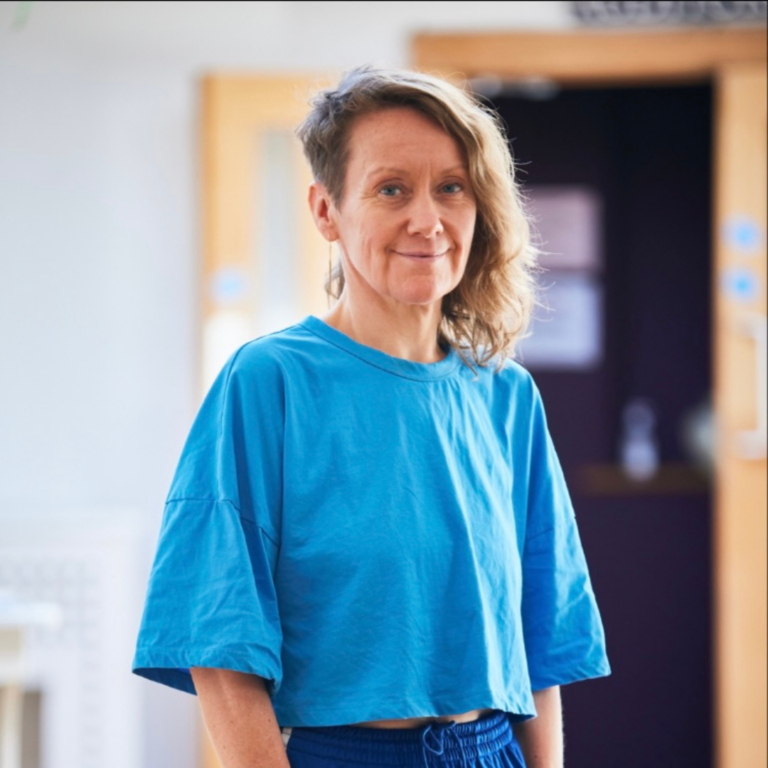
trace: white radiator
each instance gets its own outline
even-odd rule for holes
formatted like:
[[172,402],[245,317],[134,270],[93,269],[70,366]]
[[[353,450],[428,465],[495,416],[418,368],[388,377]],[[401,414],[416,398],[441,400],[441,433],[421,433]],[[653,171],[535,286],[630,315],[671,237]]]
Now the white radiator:
[[141,703],[141,681],[129,673],[146,581],[147,530],[141,515],[137,511],[108,509],[82,511],[57,509],[55,514],[41,510],[0,508],[0,588],[7,588],[23,599],[61,605],[63,620],[59,628],[36,627],[27,631],[22,681],[26,690],[40,693],[39,744],[39,768],[140,768],[142,752]]

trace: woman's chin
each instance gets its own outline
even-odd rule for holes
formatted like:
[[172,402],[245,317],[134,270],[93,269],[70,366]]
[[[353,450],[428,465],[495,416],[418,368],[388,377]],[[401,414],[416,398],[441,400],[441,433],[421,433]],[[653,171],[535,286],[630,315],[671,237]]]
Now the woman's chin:
[[390,298],[405,304],[420,305],[429,305],[439,301],[453,288],[446,281],[423,277],[425,278],[413,278],[398,286],[390,292]]
[[390,297],[401,303],[405,304],[421,306],[428,306],[440,301],[447,291],[418,289],[420,290],[409,289],[411,290],[401,290],[393,293]]

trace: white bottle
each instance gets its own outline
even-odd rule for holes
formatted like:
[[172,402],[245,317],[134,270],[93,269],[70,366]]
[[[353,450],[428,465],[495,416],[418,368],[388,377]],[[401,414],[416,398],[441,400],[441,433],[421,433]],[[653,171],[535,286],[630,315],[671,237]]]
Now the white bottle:
[[651,401],[645,398],[634,398],[627,403],[622,412],[623,429],[621,435],[619,448],[621,465],[625,475],[634,480],[641,481],[648,480],[656,474],[659,463],[659,456],[658,445],[655,435],[656,418]]

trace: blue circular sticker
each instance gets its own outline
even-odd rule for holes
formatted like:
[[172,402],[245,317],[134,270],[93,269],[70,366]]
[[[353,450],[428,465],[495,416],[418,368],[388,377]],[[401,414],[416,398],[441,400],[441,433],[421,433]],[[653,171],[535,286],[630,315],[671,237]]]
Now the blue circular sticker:
[[733,216],[726,220],[724,227],[724,238],[728,247],[743,253],[752,255],[759,251],[763,243],[763,229],[756,219],[746,216]]
[[752,270],[740,267],[729,267],[722,272],[721,285],[722,289],[728,298],[741,302],[748,302],[757,298],[759,289],[758,278]]
[[211,275],[210,290],[210,294],[213,301],[222,304],[228,304],[239,301],[245,297],[247,286],[247,275],[244,269],[236,267],[227,267],[218,270]]

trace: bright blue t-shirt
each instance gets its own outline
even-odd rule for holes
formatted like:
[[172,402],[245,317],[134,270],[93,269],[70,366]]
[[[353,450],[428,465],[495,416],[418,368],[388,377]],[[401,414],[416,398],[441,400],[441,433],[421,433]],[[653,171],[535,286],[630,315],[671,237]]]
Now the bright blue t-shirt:
[[234,669],[264,677],[280,726],[330,726],[376,720],[454,714],[481,708],[501,709],[520,721],[536,715],[531,691],[610,674],[602,626],[563,473],[548,431],[542,399],[530,373],[510,359],[501,370],[467,366],[455,350],[435,364],[409,362],[358,343],[312,315],[294,326],[245,344],[230,358],[207,395],[189,434],[167,499],[133,664],[135,674],[195,694],[190,666]]

